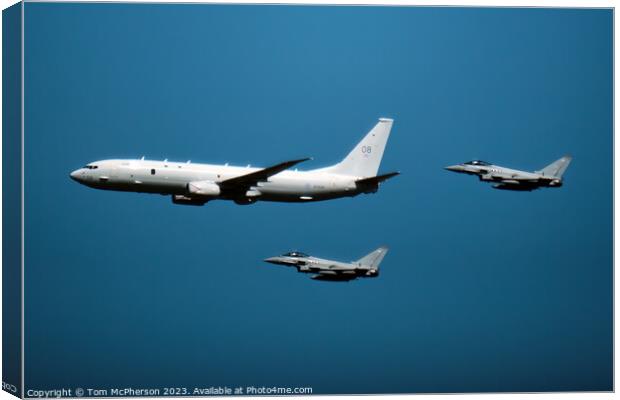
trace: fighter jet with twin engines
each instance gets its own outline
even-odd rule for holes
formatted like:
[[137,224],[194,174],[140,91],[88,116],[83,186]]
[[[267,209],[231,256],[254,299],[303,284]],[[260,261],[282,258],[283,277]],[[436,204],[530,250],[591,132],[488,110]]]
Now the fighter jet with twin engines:
[[506,168],[486,162],[478,160],[471,161],[461,164],[445,167],[447,170],[466,174],[477,175],[481,181],[490,182],[494,183],[493,188],[502,190],[525,191],[530,191],[544,187],[561,187],[563,184],[563,175],[572,160],[571,156],[564,156],[540,170],[530,172]]
[[153,161],[144,159],[124,160],[116,159],[93,162],[70,173],[72,179],[82,184],[96,189],[170,195],[174,204],[201,206],[209,201],[218,199],[231,200],[239,204],[250,204],[257,201],[308,202],[355,196],[364,193],[375,193],[382,182],[399,174],[395,172],[377,174],[391,129],[394,120],[381,117],[374,127],[340,163],[328,167],[304,171],[288,169],[310,158],[303,158],[279,163],[266,168],[256,168],[183,162]]
[[263,260],[269,263],[291,267],[295,267],[300,273],[309,273],[314,274],[311,278],[316,280],[331,281],[350,281],[359,278],[374,278],[379,276],[379,265],[388,251],[387,247],[382,246],[358,260],[350,263],[345,263],[327,259],[323,259],[315,257],[296,251],[287,253],[280,256],[272,257]]

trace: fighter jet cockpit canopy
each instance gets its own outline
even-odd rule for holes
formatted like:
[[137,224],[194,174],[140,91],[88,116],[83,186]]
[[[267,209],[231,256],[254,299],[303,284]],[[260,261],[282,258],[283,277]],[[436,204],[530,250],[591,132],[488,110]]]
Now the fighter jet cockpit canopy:
[[466,165],[483,166],[490,166],[491,164],[487,162],[479,160],[474,160],[465,163]]
[[285,254],[282,256],[293,257],[308,257],[310,256],[306,254],[301,252],[294,251]]

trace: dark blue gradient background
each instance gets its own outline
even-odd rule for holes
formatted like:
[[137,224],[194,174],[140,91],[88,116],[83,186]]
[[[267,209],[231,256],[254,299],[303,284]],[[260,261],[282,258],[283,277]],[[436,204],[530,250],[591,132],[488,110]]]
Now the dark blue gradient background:
[[[312,386],[315,393],[342,393],[612,390],[612,10],[357,7],[70,4],[27,3],[26,8],[26,222],[26,388],[209,386]],[[381,171],[402,170],[375,195],[311,204],[260,203],[248,207],[217,201],[200,208],[172,205],[169,197],[92,190],[69,180],[69,172],[91,161],[108,158],[148,158],[263,166],[296,157],[313,156],[306,169],[339,161],[382,115],[396,119]],[[567,152],[575,156],[562,189],[523,193],[496,191],[472,178],[444,171],[441,167],[475,158],[530,170],[539,169]],[[296,249],[335,259],[356,259],[383,243],[391,246],[379,279],[340,284],[312,281],[292,270],[262,263],[263,258]]]

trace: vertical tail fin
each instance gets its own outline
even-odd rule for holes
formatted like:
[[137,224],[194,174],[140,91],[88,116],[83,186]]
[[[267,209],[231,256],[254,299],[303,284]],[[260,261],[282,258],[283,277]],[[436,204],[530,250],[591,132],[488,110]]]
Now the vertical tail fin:
[[327,168],[330,172],[361,177],[373,177],[377,174],[393,122],[393,120],[388,118],[380,118],[378,123],[374,127],[341,162],[331,167]]
[[356,264],[360,264],[368,267],[371,269],[379,270],[379,265],[382,261],[389,249],[385,246],[382,246],[365,256],[355,262]]
[[556,177],[561,179],[564,173],[572,160],[571,156],[566,155],[545,167],[541,170],[537,171],[536,172],[546,176]]

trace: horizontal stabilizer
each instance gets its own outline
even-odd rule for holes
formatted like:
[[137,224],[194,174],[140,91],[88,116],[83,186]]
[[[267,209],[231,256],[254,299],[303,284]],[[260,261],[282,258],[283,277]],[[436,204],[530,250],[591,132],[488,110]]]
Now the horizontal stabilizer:
[[400,172],[393,172],[385,174],[376,176],[357,180],[356,183],[363,185],[367,185],[378,184],[384,181],[400,174]]
[[310,158],[303,158],[284,162],[247,174],[228,179],[217,183],[224,190],[247,190],[249,187],[257,185],[257,183],[266,181],[270,177],[279,173],[297,164],[312,159]]

